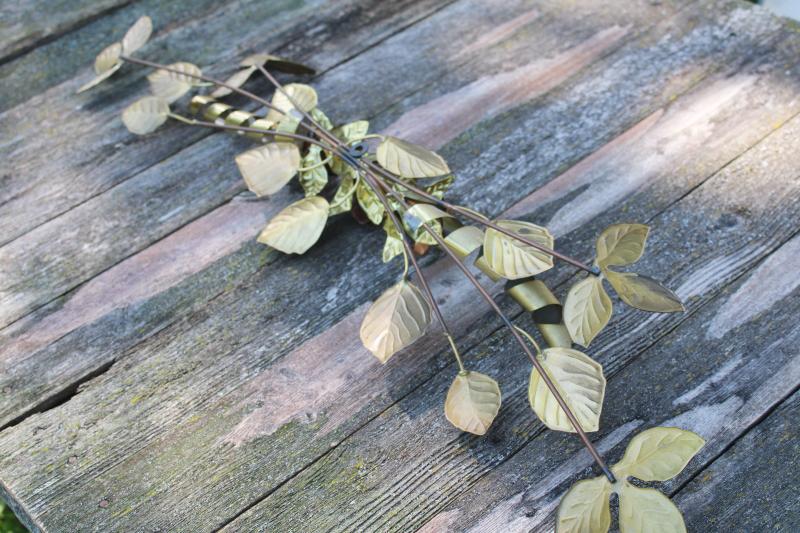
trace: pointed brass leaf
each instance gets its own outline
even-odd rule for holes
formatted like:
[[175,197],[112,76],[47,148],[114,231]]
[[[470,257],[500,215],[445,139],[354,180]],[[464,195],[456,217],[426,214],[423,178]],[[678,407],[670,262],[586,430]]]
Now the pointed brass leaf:
[[590,276],[573,285],[566,298],[563,311],[565,324],[574,341],[586,348],[596,336],[608,324],[613,309],[611,300],[605,291],[600,277]]
[[363,180],[357,185],[356,196],[357,200],[362,209],[372,223],[376,225],[380,225],[383,219],[385,213],[385,209],[383,205],[371,188]]
[[625,481],[619,493],[619,524],[621,533],[685,533],[686,529],[681,513],[671,500],[657,490],[650,488],[638,488]]
[[[250,67],[248,68],[244,68],[239,70],[226,79],[225,83],[230,86],[237,88],[241,87],[252,75],[256,71],[256,67]],[[228,95],[234,92],[230,88],[223,86],[218,86],[210,95],[211,97],[220,98]]]
[[321,149],[318,145],[311,145],[302,160],[302,167],[308,169],[299,171],[299,182],[304,190],[307,197],[317,195],[324,189],[328,182],[328,172],[325,165],[322,164]]
[[386,233],[386,239],[382,254],[382,259],[384,263],[388,262],[395,257],[403,253],[403,245],[402,236],[395,226],[390,217],[387,216],[384,220],[383,227]]
[[314,74],[316,71],[312,67],[280,57],[269,54],[260,53],[251,55],[242,60],[239,66],[246,67],[257,66],[259,65],[282,72],[301,75],[306,74]]
[[153,94],[160,97],[169,103],[171,103],[179,99],[194,86],[202,82],[194,76],[202,75],[201,70],[196,66],[190,63],[184,62],[179,62],[168,65],[170,68],[175,69],[180,72],[175,72],[162,69],[157,70],[147,76]]
[[328,201],[319,196],[313,196],[298,201],[289,205],[271,220],[258,237],[258,241],[285,253],[303,254],[317,242],[325,226],[328,215]]
[[356,190],[356,174],[349,166],[347,171],[341,175],[340,183],[338,188],[331,203],[330,212],[331,216],[345,212],[350,211],[352,207],[352,199]]
[[685,309],[680,299],[676,294],[653,279],[646,276],[634,273],[620,273],[606,270],[605,275],[620,297],[626,304],[632,307],[646,311],[667,313],[684,311]]
[[424,334],[431,322],[431,312],[429,303],[417,287],[407,281],[403,280],[386,291],[374,302],[367,312],[361,325],[360,336],[364,346],[384,363],[396,352],[410,345]]
[[574,484],[562,499],[559,506],[557,516],[556,533],[604,533],[609,530],[611,521],[609,501],[611,490],[611,485],[605,477],[601,476],[595,478],[584,480]]
[[311,87],[307,85],[295,83],[284,85],[284,91],[277,90],[274,94],[271,103],[277,109],[270,109],[266,116],[266,120],[276,123],[280,122],[288,112],[295,108],[293,101],[295,102],[301,111],[308,112],[316,107],[318,99],[316,91]]
[[623,479],[629,476],[635,477],[644,481],[666,481],[678,475],[705,443],[701,437],[693,432],[672,427],[655,427],[642,432],[635,436],[630,442],[622,460],[613,467],[614,474]]
[[129,55],[141,48],[149,39],[152,33],[152,22],[149,16],[141,16],[126,33],[121,43],[123,52]]
[[450,173],[448,165],[442,157],[435,153],[422,147],[387,135],[378,146],[376,156],[377,162],[388,171],[406,178],[435,177]]
[[597,253],[596,263],[602,268],[610,266],[620,266],[629,265],[637,261],[643,253],[649,231],[648,226],[640,224],[615,224],[605,229],[598,238],[596,245]]
[[163,100],[155,96],[147,96],[136,101],[127,107],[122,114],[122,121],[130,132],[140,135],[142,135],[152,132],[166,121],[170,112],[168,104]]
[[[484,255],[489,266],[494,272],[507,279],[511,280],[529,277],[545,271],[553,267],[553,256],[489,227],[485,232],[484,245]],[[512,220],[499,220],[495,223],[503,228],[548,248],[553,249],[554,238],[546,228],[527,222]]]
[[486,375],[472,371],[466,371],[458,374],[452,383],[448,391],[445,403],[445,416],[453,425],[462,430],[477,435],[484,435],[488,430],[501,407],[501,392],[496,381]]
[[235,161],[249,189],[259,196],[270,195],[275,193],[279,190],[293,177],[300,167],[300,153],[296,145],[289,143],[279,143],[273,142],[247,151],[236,156]]
[[[577,419],[584,431],[591,432],[598,430],[606,384],[601,365],[581,352],[569,348],[553,347],[544,350],[539,359],[546,372]],[[559,431],[575,432],[575,429],[536,369],[531,372],[529,387],[529,399],[532,409],[548,428]]]

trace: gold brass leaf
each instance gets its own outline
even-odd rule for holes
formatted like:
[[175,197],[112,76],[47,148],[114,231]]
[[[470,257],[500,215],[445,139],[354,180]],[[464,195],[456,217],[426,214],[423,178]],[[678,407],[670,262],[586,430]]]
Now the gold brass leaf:
[[435,153],[422,147],[391,136],[386,136],[378,146],[376,154],[377,162],[388,171],[406,178],[435,177],[450,173],[448,165],[442,157]]
[[332,132],[335,136],[344,142],[349,143],[360,139],[367,135],[369,127],[369,122],[365,120],[358,120],[335,128]]
[[638,488],[625,481],[619,493],[619,524],[621,533],[685,533],[686,529],[682,515],[672,501],[657,490],[650,488]]
[[258,237],[258,241],[285,253],[303,254],[317,242],[325,226],[328,216],[328,201],[319,196],[313,196],[298,201],[289,205],[271,220]]
[[[598,430],[606,384],[601,365],[583,353],[569,348],[553,347],[544,350],[538,358],[546,372],[577,419],[584,431],[591,432]],[[544,382],[538,371],[534,368],[531,373],[529,387],[529,399],[532,409],[548,428],[559,431],[575,432],[574,428],[552,393]]]
[[454,183],[455,179],[455,175],[451,174],[436,181],[425,187],[425,191],[429,194],[435,197],[440,200],[443,198],[444,194],[450,187]]
[[390,217],[386,217],[384,220],[383,227],[386,233],[386,239],[382,253],[382,259],[384,263],[388,262],[395,257],[403,253],[403,238],[402,236],[395,226]]
[[563,311],[565,324],[574,341],[586,348],[596,336],[608,324],[613,309],[611,300],[605,291],[600,277],[590,276],[573,285],[566,298]]
[[372,223],[376,225],[380,225],[383,219],[385,213],[385,209],[383,205],[371,188],[362,180],[357,186],[356,195],[357,200],[362,209]]
[[408,346],[424,335],[431,322],[431,314],[430,305],[417,287],[407,281],[403,280],[386,291],[372,304],[365,316],[360,329],[360,337],[364,346],[384,363],[396,352]]
[[323,128],[330,131],[333,127],[332,123],[325,113],[321,111],[318,107],[316,107],[310,111],[310,116]]
[[445,416],[456,427],[464,431],[477,435],[484,435],[488,430],[501,407],[501,392],[496,381],[486,375],[472,371],[466,371],[458,374],[452,383],[448,391],[445,403]]
[[557,516],[556,533],[604,533],[609,530],[611,521],[609,501],[611,490],[611,485],[605,477],[601,476],[595,478],[584,480],[574,484],[562,499],[559,506]]
[[626,304],[632,307],[646,311],[667,313],[672,312],[680,312],[685,310],[682,302],[676,294],[653,279],[636,273],[620,273],[606,270],[605,275],[620,297]]
[[94,70],[97,76],[79,88],[77,94],[92,88],[111,76],[121,67],[122,63],[119,58],[122,52],[122,44],[117,42],[105,48],[95,59]]
[[311,87],[307,85],[295,83],[291,83],[284,86],[285,93],[279,90],[274,93],[271,103],[278,109],[270,109],[266,116],[266,120],[276,123],[280,122],[290,110],[294,109],[293,101],[298,105],[300,110],[307,113],[316,107],[318,99],[316,91]]
[[[241,87],[251,76],[256,71],[256,67],[247,67],[239,70],[225,80],[226,84],[237,88]],[[219,86],[210,95],[211,97],[220,98],[228,95],[233,92],[229,87]]]
[[462,258],[467,256],[482,245],[484,240],[484,232],[479,228],[475,226],[463,226],[450,233],[445,239],[446,245]]
[[352,210],[352,200],[353,196],[356,191],[356,175],[354,170],[347,166],[348,169],[339,177],[341,178],[339,186],[331,202],[330,213],[331,216]]
[[174,102],[188,92],[192,87],[201,81],[194,77],[202,75],[201,69],[191,63],[183,62],[167,65],[171,68],[180,71],[179,73],[160,69],[153,72],[147,76],[150,84],[151,90],[156,97],[157,95],[169,103]]
[[324,164],[322,164],[321,149],[318,145],[311,145],[302,160],[302,167],[309,170],[301,170],[299,173],[299,182],[304,190],[307,197],[317,195],[324,189],[328,182],[328,172]]
[[306,65],[273,55],[260,53],[251,55],[242,60],[239,66],[246,67],[254,67],[259,65],[283,72],[294,74],[315,74],[315,69]]
[[597,255],[596,262],[602,269],[611,266],[621,266],[633,264],[640,258],[643,253],[650,227],[640,224],[615,224],[605,229],[598,238],[596,245]]
[[123,52],[129,55],[141,48],[149,39],[152,33],[152,22],[149,16],[141,16],[126,33],[121,43]]
[[289,143],[279,143],[273,142],[247,151],[236,156],[235,161],[249,189],[257,195],[261,196],[274,194],[279,190],[293,177],[300,167],[300,153],[296,145]]
[[404,215],[404,216],[411,227],[416,229],[423,224],[441,218],[450,218],[453,216],[433,205],[421,203],[412,205],[410,208]]
[[705,442],[700,436],[690,431],[672,427],[655,427],[642,432],[635,436],[630,442],[622,460],[613,467],[614,474],[622,479],[632,476],[645,481],[666,481],[678,475],[699,450],[704,446]]
[[128,106],[122,113],[122,121],[130,132],[140,135],[142,135],[152,132],[166,121],[170,112],[168,104],[163,100],[155,96],[148,96],[140,99]]
[[[533,276],[553,267],[553,256],[521,242],[492,228],[488,228],[485,233],[484,244],[484,255],[490,268],[499,275],[510,280]],[[501,227],[551,249],[553,248],[554,238],[546,228],[527,222],[511,220],[497,220],[496,224]]]
[[[438,244],[437,240],[423,227],[421,226],[416,229],[410,227],[405,218],[403,218],[403,224],[408,233],[412,236],[413,240],[417,243],[426,245],[433,246]],[[442,235],[442,226],[439,220],[434,220],[428,223],[428,227],[434,232],[440,236]]]

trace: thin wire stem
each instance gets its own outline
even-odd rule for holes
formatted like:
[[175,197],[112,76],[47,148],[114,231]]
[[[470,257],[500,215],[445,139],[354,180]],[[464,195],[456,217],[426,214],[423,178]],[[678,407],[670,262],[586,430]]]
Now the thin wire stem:
[[527,238],[502,227],[469,209],[460,207],[440,199],[413,185],[396,177],[370,161],[361,161],[374,172],[376,171],[389,180],[421,196],[430,202],[451,212],[455,212],[480,224],[489,227],[514,239],[568,263],[593,275],[599,275],[599,270],[591,267],[576,259],[551,249]]
[[[589,439],[579,422],[546,372],[537,358],[532,352],[508,317],[503,312],[491,296],[470,271],[447,245],[441,237],[427,223],[423,221],[422,226],[437,242],[440,247],[456,264],[507,327],[539,373],[545,384],[553,395],[559,405],[565,413],[585,446],[610,482],[615,483],[616,479],[607,464]],[[376,183],[381,183],[383,189],[395,198],[405,211],[410,208],[403,197],[384,183],[375,175],[368,172]],[[376,194],[385,201],[385,197],[382,191],[377,191],[379,186],[375,185]]]

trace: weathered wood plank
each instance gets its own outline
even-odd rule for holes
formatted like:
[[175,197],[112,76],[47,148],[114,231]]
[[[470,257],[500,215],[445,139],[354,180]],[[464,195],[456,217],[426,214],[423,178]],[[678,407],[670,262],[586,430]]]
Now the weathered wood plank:
[[[193,323],[181,326],[197,335],[193,340],[174,329],[132,358],[125,361],[61,408],[58,418],[54,412],[35,417],[15,428],[15,433],[31,438],[30,431],[38,426],[36,447],[61,446],[46,452],[61,479],[54,481],[47,472],[26,473],[50,479],[49,492],[62,483],[81,495],[83,502],[113,498],[109,505],[91,517],[99,525],[133,523],[144,514],[164,516],[162,527],[215,515],[226,499],[245,500],[264,493],[286,473],[280,469],[302,464],[309,448],[301,449],[297,444],[309,438],[309,446],[322,452],[330,441],[336,442],[387,406],[386,399],[412,389],[435,370],[426,355],[434,348],[424,344],[400,365],[377,368],[345,364],[360,354],[352,323],[319,339],[263,371],[258,369],[268,351],[254,349],[271,338],[281,338],[278,328],[256,334],[248,326],[249,336],[242,339],[238,332],[231,338],[229,318],[239,302],[232,297],[225,308],[215,309],[216,325],[201,335]],[[53,521],[57,512],[67,523],[78,519],[78,509],[63,499],[38,491],[25,501],[47,510],[42,516]],[[58,420],[80,421],[100,430],[77,431],[67,444],[51,441]],[[115,429],[113,440],[107,430],[109,421],[101,411],[107,409],[119,417],[131,412],[131,405],[139,407],[135,419]],[[655,273],[667,243],[658,246],[646,269]],[[190,450],[205,449],[190,465],[178,460]],[[447,298],[455,308],[471,308],[457,297],[460,286],[451,287],[456,294]],[[319,259],[312,254],[298,278],[308,273]],[[121,441],[119,449],[100,449],[100,442]],[[162,427],[176,425],[178,429],[155,440]],[[82,463],[82,468],[69,470],[69,454],[75,454],[74,464]],[[125,382],[133,375],[141,376],[143,386]],[[209,365],[209,358],[224,358],[214,369]],[[288,316],[282,326],[285,332],[294,322]],[[330,345],[341,349],[340,355],[330,355]],[[213,394],[228,394],[214,405]],[[745,268],[740,263],[729,275],[733,276]],[[187,499],[197,503],[198,507],[183,507]],[[141,448],[145,439],[153,439],[151,447]],[[282,409],[270,409],[279,398]],[[17,483],[34,485],[28,477]],[[406,379],[404,373],[416,374],[415,379]],[[274,412],[284,413],[282,418],[274,419]],[[664,323],[665,332],[676,324]],[[155,487],[153,472],[160,473]],[[283,392],[299,388],[296,395]],[[316,376],[309,384],[303,377]],[[135,442],[130,438],[134,433],[140,438]],[[263,436],[275,430],[270,439]],[[259,409],[263,401],[268,409]],[[213,495],[214,501],[202,500]],[[646,332],[638,331],[641,340]]]
[[678,505],[685,510],[686,527],[692,531],[728,530],[733,531],[797,531],[800,527],[800,478],[800,393],[796,392],[772,413],[693,479],[675,498]]
[[[152,250],[145,250],[140,257],[136,255],[105,273],[95,281],[9,328],[4,333],[8,341],[0,358],[7,361],[6,370],[10,380],[5,385],[14,391],[7,397],[6,422],[42,403],[42,396],[61,389],[65,384],[105,366],[142,334],[160,329],[170,317],[170,305],[174,303],[176,311],[185,305],[187,288],[181,281],[192,272],[206,268],[222,257],[228,248],[217,246],[215,239],[224,240],[231,245],[248,241],[255,233],[254,227],[262,223],[278,206],[286,203],[286,197],[281,197],[250,208],[247,213],[237,212],[234,207],[224,207],[207,218],[198,219],[183,232],[167,239]],[[138,225],[125,228],[111,228],[120,239],[119,231],[132,232],[130,239],[143,239],[142,230],[152,224],[159,228],[172,223],[176,204],[183,201],[212,202],[216,196],[186,195],[177,184],[185,180],[184,174],[206,176],[210,183],[198,186],[196,190],[219,188],[218,177],[203,169],[202,153],[195,156],[201,160],[198,168],[192,168],[192,161],[185,158],[169,163],[165,169],[158,167],[121,191],[116,198],[135,207]],[[571,14],[560,22],[563,29],[557,42],[548,36],[538,49],[544,54],[550,45],[568,51],[577,48],[585,58],[585,40],[593,41],[599,23],[612,28],[619,20],[616,16],[607,20],[588,2],[583,25]],[[441,19],[434,19],[408,38],[400,34],[388,44],[389,48],[377,47],[369,58],[355,64],[355,71],[365,71],[369,64],[396,49],[413,49],[409,42],[425,41],[422,36],[440,34]],[[580,65],[566,52],[563,65],[558,65],[556,77],[544,68],[540,77],[530,80],[534,87],[548,86],[540,80],[562,79]],[[254,254],[250,247],[244,253],[228,262],[241,262],[249,265],[241,271],[239,279],[246,278],[265,255]],[[144,183],[156,184],[164,194],[160,202],[135,199],[136,191]],[[171,268],[186,262],[179,257],[186,249],[178,244],[188,237],[194,244],[195,259],[188,268]],[[67,227],[93,224],[97,216],[96,211],[87,207]],[[659,14],[663,12],[646,4],[639,13],[629,9],[630,17],[645,17],[647,13]],[[88,327],[97,317],[113,311],[103,327]],[[642,83],[662,83],[661,72],[653,72],[651,76],[643,76]],[[457,5],[436,17],[460,16],[464,7]],[[513,5],[505,4],[502,12],[512,21],[518,16]],[[208,297],[208,285],[202,280],[198,284],[197,299]],[[177,298],[154,293],[176,284]],[[559,20],[557,12],[543,18],[541,23],[551,27]],[[98,335],[114,345],[113,349],[97,349]],[[471,69],[474,77],[483,75],[479,61],[473,58]],[[525,33],[505,42],[531,41],[531,33]],[[372,262],[372,252],[366,251],[354,261]],[[232,145],[225,145],[223,158],[233,154]],[[364,293],[342,290],[350,297],[357,298]],[[84,326],[88,329],[77,336],[68,333]],[[130,289],[121,295],[116,287],[121,283]],[[596,54],[603,55],[607,44],[596,47]],[[225,283],[229,283],[232,275],[225,266]],[[628,113],[636,113],[638,108],[632,101]],[[697,72],[683,79],[690,85]],[[233,187],[240,186],[240,180],[232,175]],[[175,172],[171,183],[164,172]],[[526,97],[533,98],[541,93],[533,90]],[[202,234],[208,235],[207,243],[196,237]],[[605,125],[597,124],[598,132],[605,132]],[[213,149],[219,149],[219,139],[214,139]],[[447,116],[456,120],[463,111]],[[149,283],[151,277],[159,279],[160,284]],[[152,266],[146,271],[141,270],[143,263]],[[464,184],[472,178],[468,175],[461,178]],[[331,322],[343,315],[330,316]],[[177,195],[177,200],[167,196],[173,193]],[[201,278],[213,281],[213,275]],[[149,298],[154,301],[153,305],[146,305]],[[123,248],[127,242],[114,245]],[[338,91],[347,92],[349,85]],[[166,220],[156,220],[169,214]],[[131,333],[120,335],[120,330]],[[410,132],[411,138],[418,133]]]
[[[609,382],[599,443],[613,461],[619,459],[630,436],[652,425],[680,426],[700,433],[709,442],[689,468],[674,481],[663,485],[666,492],[674,491],[800,385],[800,361],[795,353],[800,331],[794,319],[800,308],[796,290],[775,300],[774,278],[768,292],[749,291],[750,280],[760,278],[774,256],[797,249],[798,156],[790,157],[800,129],[800,116],[651,222],[656,236],[641,270],[667,272],[673,267],[663,259],[670,250],[695,257],[678,275],[683,295],[688,297],[689,316],[655,317],[641,325],[642,313],[624,309],[613,331],[602,335],[590,351],[603,364]],[[530,366],[506,333],[500,332],[466,355],[467,364],[500,380],[506,402],[489,435],[479,439],[450,429],[441,413],[442,396],[456,371],[454,364],[376,418],[312,466],[297,475],[224,530],[229,531],[277,530],[386,531],[413,530],[422,526],[424,531],[552,531],[553,512],[563,492],[575,478],[591,475],[591,459],[574,436],[545,431],[530,412],[526,392]],[[720,339],[709,333],[709,327],[744,287],[751,302],[765,311],[741,324]],[[695,229],[707,242],[685,241],[688,226]],[[735,230],[726,221],[734,212],[739,221]],[[747,270],[778,246],[777,250],[755,269]],[[791,271],[794,261],[781,263],[783,272]]]
[[4,63],[15,57],[44,43],[53,40],[66,33],[97,18],[108,14],[112,11],[130,2],[130,0],[62,0],[57,2],[49,1],[4,1],[0,7],[0,59],[0,63]]
[[[145,69],[130,67],[90,93],[76,95],[75,90],[91,77],[91,59],[87,59],[63,82],[0,115],[4,142],[3,151],[7,166],[15,171],[5,173],[0,194],[0,243],[5,243],[82,204],[209,135],[210,131],[181,127],[165,128],[154,135],[138,137],[127,132],[119,118],[122,109],[146,92]],[[169,30],[170,18],[186,18],[184,4],[167,4],[174,13],[164,13],[166,20],[155,20],[159,28],[166,26],[168,31],[157,33],[148,45],[149,56],[168,63],[179,60],[190,60],[203,67],[218,65],[212,74],[226,75],[229,71],[220,65],[229,64],[247,50],[267,50],[311,62],[322,72],[349,59],[446,4],[448,0],[435,0],[394,2],[378,9],[374,0],[325,4],[287,0],[268,2],[244,1],[224,7],[217,2],[191,6],[199,17]],[[121,34],[140,12],[116,14],[121,19],[102,31],[103,44]],[[265,19],[276,27],[275,31],[263,31]],[[238,47],[231,45],[231,35],[237,36]],[[215,161],[215,153],[209,153],[209,164]],[[103,48],[96,45],[91,57]]]

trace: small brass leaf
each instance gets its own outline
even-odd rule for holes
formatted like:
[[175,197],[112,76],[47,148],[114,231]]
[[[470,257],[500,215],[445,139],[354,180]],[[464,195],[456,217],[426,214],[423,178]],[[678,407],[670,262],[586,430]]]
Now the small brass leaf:
[[122,44],[117,42],[105,48],[95,59],[94,70],[97,76],[79,88],[77,93],[83,92],[97,85],[115,73],[121,67],[122,63],[119,58],[122,52]]
[[457,374],[448,391],[445,403],[445,416],[456,427],[464,431],[477,435],[484,435],[489,429],[501,406],[501,392],[496,381],[485,375],[471,370]]
[[356,190],[356,175],[354,170],[347,166],[348,169],[342,174],[339,186],[331,202],[330,213],[331,216],[345,212],[350,211],[352,207],[352,199]]
[[122,120],[128,130],[133,133],[143,135],[152,132],[166,121],[170,110],[168,104],[163,100],[155,96],[147,96],[136,101],[127,107],[122,114]]
[[296,145],[289,143],[279,143],[273,142],[247,151],[236,156],[236,163],[249,189],[257,195],[261,196],[274,194],[279,190],[293,177],[300,167],[300,153]]
[[167,65],[171,68],[180,71],[179,73],[160,69],[153,72],[147,76],[153,94],[160,97],[169,103],[174,102],[185,94],[195,85],[201,82],[198,79],[193,77],[202,75],[201,69],[191,63],[183,62]]
[[325,226],[328,215],[328,201],[319,196],[305,198],[289,205],[271,220],[258,237],[258,241],[285,253],[303,254],[317,242]]
[[435,177],[450,173],[448,165],[442,157],[435,153],[422,147],[387,135],[378,146],[376,154],[377,162],[388,171],[406,178]]
[[317,107],[316,107],[310,111],[310,116],[323,128],[329,131],[333,129],[333,125],[329,118]]
[[705,443],[701,437],[693,432],[672,427],[655,427],[642,432],[635,436],[630,442],[622,460],[613,467],[614,474],[623,479],[632,476],[645,481],[666,481],[678,475]]
[[306,74],[315,74],[315,69],[306,65],[273,55],[260,53],[251,55],[242,60],[239,66],[246,67],[257,66],[259,65],[282,72],[301,75]]
[[[513,280],[533,276],[553,267],[553,256],[521,242],[492,228],[488,228],[485,233],[484,244],[484,255],[489,266],[494,272],[507,279]],[[552,249],[554,241],[553,237],[546,228],[527,222],[511,220],[499,220],[495,223],[503,228],[546,247]]]
[[293,83],[284,86],[285,93],[279,90],[274,93],[271,103],[279,110],[270,109],[266,116],[266,120],[276,123],[280,122],[288,112],[295,108],[292,101],[296,102],[302,112],[308,112],[316,107],[318,99],[316,91],[308,85]]
[[590,276],[573,285],[566,298],[563,311],[565,324],[574,341],[586,348],[596,336],[608,324],[613,309],[611,300],[603,287],[601,278],[596,276]]
[[423,335],[431,323],[431,314],[430,305],[417,287],[407,281],[403,280],[386,291],[374,302],[365,315],[360,331],[360,337],[364,346],[384,363],[396,352],[410,345]]
[[341,126],[334,129],[332,132],[335,136],[344,142],[349,143],[360,139],[367,135],[369,127],[369,122],[365,120],[359,120]]
[[299,171],[299,182],[304,190],[307,197],[317,195],[324,189],[328,182],[328,172],[326,168],[322,163],[321,154],[321,148],[317,145],[311,145],[302,160],[302,167],[308,169]]
[[682,515],[672,501],[657,490],[650,488],[638,488],[625,481],[619,493],[620,506],[619,511],[619,524],[621,533],[685,533],[686,529]]
[[616,224],[605,229],[598,238],[596,245],[597,253],[596,263],[602,268],[610,266],[620,266],[629,265],[637,261],[643,253],[649,230],[648,226],[640,224]]
[[[606,384],[601,365],[586,355],[576,350],[560,347],[552,347],[544,350],[538,358],[550,378],[555,384],[561,395],[574,414],[584,431],[591,432],[598,430]],[[548,428],[559,431],[575,432],[575,429],[536,369],[531,372],[529,387],[529,399],[532,409]]]
[[149,16],[141,16],[126,33],[122,41],[122,49],[124,53],[129,55],[141,48],[149,39],[152,33],[152,22]]
[[385,213],[385,209],[383,205],[375,194],[365,182],[361,181],[357,186],[356,195],[357,200],[362,209],[372,223],[376,225],[380,225],[383,219]]
[[403,245],[402,236],[395,226],[389,216],[384,219],[383,227],[386,233],[386,239],[382,254],[382,259],[384,263],[388,262],[395,257],[403,253]]
[[[226,84],[237,88],[241,87],[252,75],[256,71],[255,67],[246,68],[240,69],[225,80]],[[226,96],[234,92],[230,88],[223,86],[218,86],[210,95],[211,97],[218,98]]]
[[611,490],[611,485],[605,477],[601,476],[595,478],[584,480],[574,484],[562,499],[558,509],[557,518],[556,533],[604,533],[609,530],[611,521],[609,501]]
[[446,245],[462,258],[467,256],[482,245],[484,240],[484,232],[479,228],[475,226],[463,226],[450,233],[445,239]]
[[620,273],[606,270],[605,275],[620,297],[626,304],[632,307],[646,311],[667,313],[672,312],[680,312],[685,310],[682,302],[676,294],[653,279],[636,273]]

